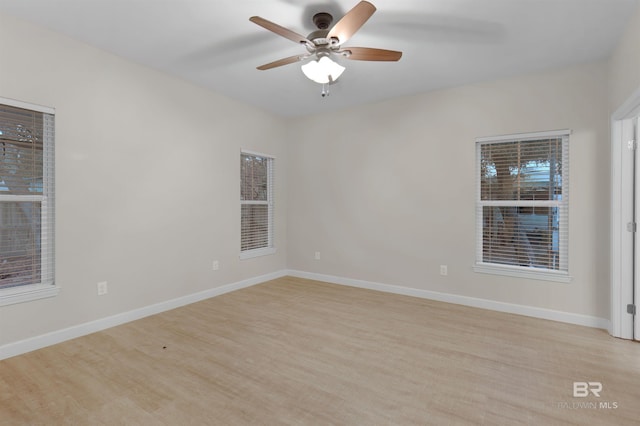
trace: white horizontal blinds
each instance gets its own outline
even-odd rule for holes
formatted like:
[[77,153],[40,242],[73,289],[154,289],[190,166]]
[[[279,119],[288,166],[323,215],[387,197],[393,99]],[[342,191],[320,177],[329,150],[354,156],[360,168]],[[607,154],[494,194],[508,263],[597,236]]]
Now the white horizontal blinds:
[[559,200],[558,208],[559,210],[559,223],[560,223],[558,235],[559,257],[559,270],[568,273],[569,267],[569,260],[568,256],[569,250],[569,210],[570,176],[569,140],[569,134],[567,133],[561,137],[562,142],[561,161],[561,167],[562,171],[561,178],[562,194]]
[[568,271],[568,137],[568,133],[536,139],[535,135],[522,139],[477,142],[477,150],[479,177],[477,209],[479,231],[477,253],[477,262],[562,271]]
[[53,186],[54,172],[54,117],[50,114],[0,103],[0,288],[32,284],[53,284],[54,278],[53,244],[54,196]]
[[243,152],[241,156],[241,252],[273,247],[273,157]]
[[44,150],[43,175],[42,225],[41,240],[41,249],[43,254],[42,261],[42,284],[54,284],[55,280],[55,174],[55,120],[53,115],[49,114],[43,114],[43,128]]

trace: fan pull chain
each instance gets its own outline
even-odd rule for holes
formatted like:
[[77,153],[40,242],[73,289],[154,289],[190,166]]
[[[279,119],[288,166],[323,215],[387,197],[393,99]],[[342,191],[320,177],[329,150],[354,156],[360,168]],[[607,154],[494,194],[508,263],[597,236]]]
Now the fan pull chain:
[[325,83],[322,84],[322,89],[321,96],[324,98],[328,96],[329,96],[330,92],[329,93],[328,85]]

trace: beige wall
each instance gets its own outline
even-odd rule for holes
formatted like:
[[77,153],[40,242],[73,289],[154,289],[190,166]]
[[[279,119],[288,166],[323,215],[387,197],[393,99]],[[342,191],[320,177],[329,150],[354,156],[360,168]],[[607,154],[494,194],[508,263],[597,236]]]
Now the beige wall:
[[[599,63],[564,70],[463,87],[398,99],[323,116],[291,121],[289,128],[288,168],[288,267],[293,269],[525,305],[605,318],[609,317],[608,266],[609,155],[607,109],[607,64]],[[475,137],[560,129],[571,128],[570,272],[574,280],[568,284],[480,274],[472,271],[475,255]],[[448,264],[449,276],[439,276],[439,264]],[[321,261],[314,261],[314,251],[321,251]]]
[[610,60],[610,107],[612,112],[621,106],[635,91],[640,89],[640,6],[629,21],[622,37]]
[[[63,289],[57,297],[0,308],[0,345],[35,336],[256,276],[281,270],[286,266],[285,130],[283,122],[263,112],[37,27],[0,15],[0,96],[56,108],[57,248],[57,282]],[[239,156],[241,147],[276,155],[276,255],[239,261]],[[105,280],[109,282],[109,295],[96,296],[96,283]],[[220,261],[221,269],[215,272],[210,269],[214,258]]]
[[[611,61],[419,95],[315,117],[287,121],[69,39],[0,14],[0,96],[57,108],[57,282],[63,287],[59,297],[0,308],[0,346],[248,278],[288,268],[608,318],[609,314],[609,150],[608,117],[640,84],[640,15],[637,11]],[[474,260],[475,137],[564,128],[571,128],[570,272],[574,279],[568,284],[478,274],[471,271]],[[276,189],[276,255],[239,262],[238,154],[241,147],[277,155]],[[96,297],[96,282],[109,281],[109,295]],[[439,264],[449,265],[449,277],[439,276]],[[221,261],[221,271],[210,271],[212,259]],[[314,251],[321,251],[322,260],[313,261]]]

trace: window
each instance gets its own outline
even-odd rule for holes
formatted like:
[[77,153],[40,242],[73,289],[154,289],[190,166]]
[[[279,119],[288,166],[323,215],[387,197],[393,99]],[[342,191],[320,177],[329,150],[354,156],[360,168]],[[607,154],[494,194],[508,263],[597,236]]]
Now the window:
[[0,306],[56,295],[58,290],[54,283],[54,114],[52,109],[0,98]]
[[569,141],[569,130],[476,139],[477,177],[476,219],[477,223],[476,271],[558,281],[569,281],[568,259]]
[[254,153],[247,151],[241,151],[241,186],[240,190],[241,206],[241,258],[243,259],[275,253],[273,241],[273,178],[274,158],[266,155]]

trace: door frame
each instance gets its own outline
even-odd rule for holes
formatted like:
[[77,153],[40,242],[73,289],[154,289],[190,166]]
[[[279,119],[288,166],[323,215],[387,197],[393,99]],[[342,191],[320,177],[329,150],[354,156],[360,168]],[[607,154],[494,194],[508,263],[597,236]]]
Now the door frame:
[[611,119],[611,233],[610,241],[611,317],[609,332],[613,336],[626,339],[634,339],[634,317],[626,312],[626,305],[634,303],[633,275],[634,271],[634,245],[633,234],[627,230],[627,223],[633,222],[633,210],[634,172],[630,162],[634,155],[628,155],[627,143],[633,136],[629,134],[629,126],[634,118],[640,115],[640,87],[625,103],[612,114]]

